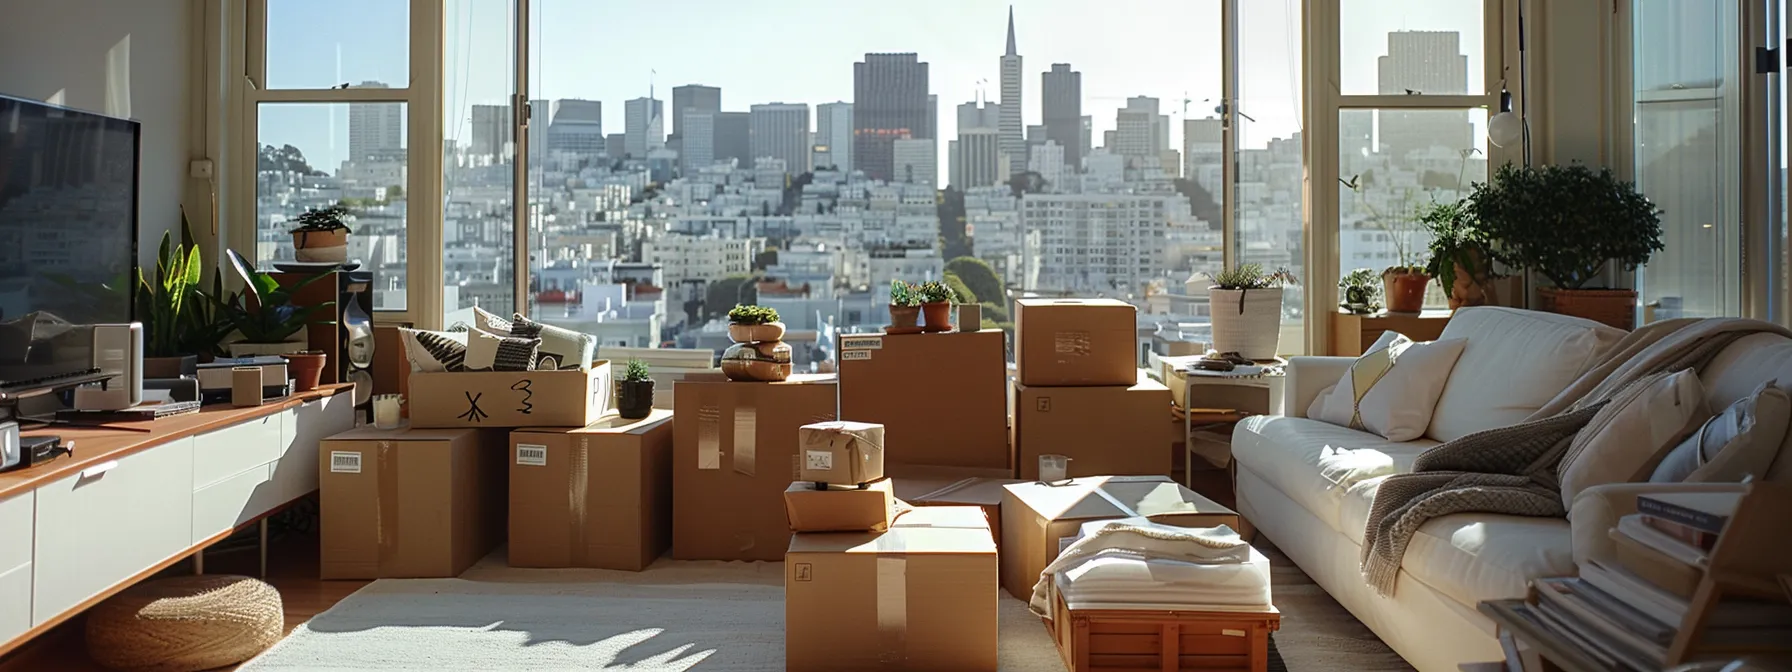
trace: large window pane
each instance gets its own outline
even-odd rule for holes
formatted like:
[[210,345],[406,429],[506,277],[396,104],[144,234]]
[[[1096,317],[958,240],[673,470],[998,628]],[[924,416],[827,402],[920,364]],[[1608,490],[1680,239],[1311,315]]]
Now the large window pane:
[[[1383,110],[1349,109],[1339,111],[1340,139],[1339,174],[1346,184],[1340,186],[1339,270],[1345,274],[1356,268],[1369,268],[1377,274],[1394,265],[1422,265],[1427,261],[1430,236],[1418,222],[1421,211],[1432,204],[1452,202],[1468,195],[1474,182],[1487,180],[1486,110]],[[1447,308],[1441,289],[1434,281],[1428,289],[1425,307]],[[1335,284],[1337,277],[1311,280]]]
[[1483,0],[1341,0],[1339,9],[1340,67],[1340,88],[1343,95],[1483,94],[1490,88],[1497,90],[1498,83],[1485,83],[1484,8]]
[[266,89],[331,89],[345,86],[367,88],[407,88],[409,80],[409,0],[266,0]]
[[1257,263],[1269,269],[1288,267],[1303,284],[1285,289],[1283,330],[1279,348],[1286,354],[1301,354],[1304,350],[1303,296],[1309,284],[1303,261],[1303,170],[1300,87],[1302,50],[1298,4],[1247,2],[1238,3],[1239,98],[1235,254],[1238,263]]
[[512,130],[513,114],[508,100],[514,88],[514,3],[510,0],[449,0],[444,7],[444,250],[444,324],[470,323],[473,306],[505,316],[516,310],[513,212],[516,150]]
[[351,212],[348,259],[373,270],[376,310],[406,310],[406,206],[405,103],[265,103],[258,106],[259,152],[257,172],[255,261],[261,269],[295,258],[290,230],[294,219],[306,210],[343,203]]

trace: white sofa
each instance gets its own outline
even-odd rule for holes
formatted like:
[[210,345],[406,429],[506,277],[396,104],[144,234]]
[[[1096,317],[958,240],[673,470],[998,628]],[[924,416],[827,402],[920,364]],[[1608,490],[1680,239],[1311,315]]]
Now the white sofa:
[[[1392,597],[1383,597],[1363,581],[1359,570],[1365,523],[1377,487],[1388,475],[1405,472],[1426,448],[1473,431],[1514,424],[1545,404],[1622,337],[1623,332],[1578,318],[1505,308],[1480,307],[1459,310],[1441,336],[1469,340],[1441,395],[1426,438],[1403,443],[1303,417],[1315,397],[1337,381],[1354,359],[1346,357],[1295,357],[1288,368],[1282,415],[1257,417],[1239,424],[1233,437],[1238,512],[1409,663],[1424,671],[1455,671],[1460,663],[1503,659],[1492,624],[1475,610],[1481,600],[1522,597],[1530,578],[1574,574],[1577,558],[1600,557],[1610,550],[1604,534],[1614,517],[1631,511],[1636,492],[1660,485],[1624,484],[1595,487],[1576,498],[1568,520],[1485,514],[1457,514],[1429,521],[1411,541]],[[1702,374],[1711,408],[1719,411],[1771,378],[1792,385],[1792,339],[1756,333],[1728,347]],[[1792,475],[1792,459],[1781,458],[1768,480],[1783,481]]]

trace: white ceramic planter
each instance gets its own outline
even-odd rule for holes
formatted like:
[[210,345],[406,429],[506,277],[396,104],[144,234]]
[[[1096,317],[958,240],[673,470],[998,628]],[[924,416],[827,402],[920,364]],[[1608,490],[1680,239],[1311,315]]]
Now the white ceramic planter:
[[1272,359],[1276,356],[1279,344],[1281,311],[1283,292],[1281,288],[1234,290],[1214,288],[1210,290],[1210,307],[1212,315],[1213,349],[1219,352],[1237,352],[1248,358],[1259,360]]

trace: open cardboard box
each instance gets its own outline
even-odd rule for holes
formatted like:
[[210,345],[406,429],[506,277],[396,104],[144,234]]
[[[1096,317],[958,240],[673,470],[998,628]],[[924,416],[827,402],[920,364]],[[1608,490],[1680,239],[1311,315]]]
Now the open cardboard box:
[[585,427],[612,411],[613,382],[610,361],[598,360],[589,371],[565,370],[450,372],[414,372],[409,375],[407,399],[412,427],[421,428],[458,428]]

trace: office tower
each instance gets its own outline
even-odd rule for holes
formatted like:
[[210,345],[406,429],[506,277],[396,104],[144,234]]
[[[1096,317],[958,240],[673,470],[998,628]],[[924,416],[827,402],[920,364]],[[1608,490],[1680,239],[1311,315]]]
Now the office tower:
[[1046,128],[1046,137],[1065,148],[1065,162],[1072,166],[1080,166],[1082,158],[1088,147],[1086,124],[1081,108],[1081,73],[1072,70],[1069,64],[1060,63],[1051,65],[1051,70],[1042,74],[1042,95],[1043,121]]
[[947,185],[962,189],[964,181],[960,170],[961,166],[959,140],[948,140],[947,161],[948,174]]
[[634,158],[645,159],[648,151],[663,147],[665,142],[663,111],[663,101],[650,98],[639,98],[625,101],[625,130],[626,141],[625,152]]
[[512,118],[511,109],[506,105],[472,105],[471,110],[471,140],[466,152],[473,156],[487,156],[496,161],[510,154]]
[[[1385,95],[1406,95],[1410,92],[1434,95],[1467,93],[1467,57],[1461,54],[1459,33],[1452,31],[1397,31],[1388,33],[1388,53],[1378,59],[1378,93]],[[1468,111],[1380,111],[1380,150],[1402,158],[1409,152],[1441,148],[1446,151],[1462,151],[1474,146]]]
[[686,137],[684,127],[686,115],[692,113],[715,113],[721,111],[721,89],[717,87],[692,84],[673,88],[672,98],[673,107],[672,116],[672,134],[679,137]]
[[957,108],[956,115],[956,127],[960,134],[968,130],[992,130],[999,131],[1001,121],[1005,108],[999,104],[987,102],[980,103],[974,101],[960,104]]
[[750,168],[754,165],[751,149],[751,116],[749,112],[722,112],[714,115],[713,148],[713,161],[734,161],[734,165],[741,168]]
[[750,151],[754,159],[768,157],[782,160],[791,175],[807,172],[812,145],[810,138],[810,111],[807,104],[769,103],[750,106]]
[[[623,158],[626,153],[626,135],[621,133],[613,133],[605,136],[605,152],[607,156],[613,160],[619,160]],[[539,156],[541,152],[537,152],[533,155]]]
[[1008,168],[1000,143],[1001,137],[998,130],[986,128],[960,129],[957,141],[955,176],[952,186],[962,191],[971,188],[992,186],[1003,183]]
[[715,122],[717,113],[688,111],[684,116],[684,131],[679,152],[680,171],[681,175],[693,175],[702,168],[711,165],[715,159]]
[[823,103],[817,107],[817,134],[815,145],[825,145],[828,149],[830,164],[843,172],[850,172],[853,168],[852,146],[853,142],[853,104],[845,102]]
[[1216,193],[1222,179],[1220,174],[1223,169],[1223,121],[1212,117],[1203,119],[1185,119],[1183,123],[1183,176],[1200,184],[1212,193]]
[[1131,157],[1156,157],[1169,147],[1168,115],[1159,114],[1160,99],[1143,96],[1136,96],[1127,99],[1127,106],[1117,113],[1116,134],[1116,147],[1111,147],[1116,153]]
[[[405,146],[403,130],[404,105],[400,103],[350,103],[348,109],[349,137],[349,151],[347,160],[353,162],[369,162],[402,160]],[[352,88],[375,89],[389,88],[386,84],[374,81],[366,81]]]
[[937,105],[930,111],[928,64],[920,61],[915,53],[867,53],[864,61],[854,63],[853,156],[855,167],[874,180],[891,181],[895,175],[895,142],[901,139],[935,139],[931,125],[937,114]]
[[1001,105],[999,130],[1001,138],[1001,147],[1009,162],[1011,174],[1023,172],[1026,165],[1026,141],[1023,135],[1022,106],[1022,96],[1023,58],[1017,53],[1013,11],[1010,5],[1007,30],[1006,51],[1000,62]]
[[1049,139],[1038,145],[1030,148],[1028,169],[1039,174],[1046,184],[1046,192],[1053,192],[1063,189],[1062,181],[1066,167],[1064,156],[1066,148]]
[[554,100],[552,117],[547,126],[545,147],[538,149],[550,154],[557,152],[586,155],[595,155],[605,151],[605,137],[602,131],[602,107],[600,101],[573,99]]
[[1079,140],[1081,145],[1080,157],[1087,157],[1093,149],[1092,139],[1093,133],[1093,125],[1092,116],[1088,115],[1084,115],[1080,118],[1081,132],[1081,136]]
[[893,182],[933,185],[937,185],[937,142],[930,138],[914,139],[906,138],[893,141],[891,145]]

